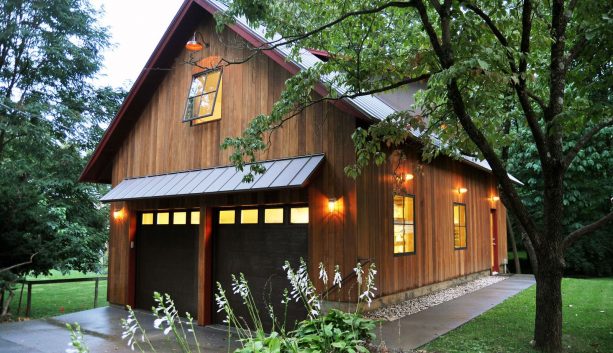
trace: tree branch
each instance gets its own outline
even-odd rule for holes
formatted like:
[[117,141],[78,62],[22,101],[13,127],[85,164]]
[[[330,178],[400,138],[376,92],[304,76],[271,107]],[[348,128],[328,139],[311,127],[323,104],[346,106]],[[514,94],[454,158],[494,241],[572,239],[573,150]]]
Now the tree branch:
[[586,132],[565,155],[563,165],[565,170],[570,167],[570,166],[579,152],[588,144],[595,135],[603,129],[609,126],[613,126],[613,119],[610,119],[599,124],[593,127]]
[[576,241],[583,236],[588,234],[602,227],[613,220],[613,212],[609,213],[595,222],[579,229],[571,233],[563,240],[562,246],[563,252],[569,247]]
[[29,261],[27,261],[20,263],[4,268],[0,269],[0,273],[5,272],[18,267],[30,264],[33,262],[33,258],[39,253],[37,252],[33,254],[30,257]]

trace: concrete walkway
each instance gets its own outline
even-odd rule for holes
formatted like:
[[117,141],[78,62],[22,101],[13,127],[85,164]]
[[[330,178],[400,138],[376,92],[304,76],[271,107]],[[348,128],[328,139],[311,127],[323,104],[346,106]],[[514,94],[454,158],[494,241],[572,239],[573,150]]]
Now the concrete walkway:
[[377,335],[385,344],[390,351],[409,351],[419,347],[452,330],[478,316],[509,298],[533,285],[535,281],[533,275],[514,275],[505,280],[422,311],[397,320],[384,322]]
[[[120,319],[127,317],[127,311],[117,306],[111,306],[68,314],[46,319],[0,324],[0,353],[56,353],[65,352],[70,341],[69,332],[65,327],[66,323],[79,322],[85,337],[85,341],[91,352],[102,353],[123,353],[132,352],[121,339]],[[406,351],[414,349],[459,326],[534,284],[533,276],[514,275],[508,279],[412,315],[390,322],[384,322],[376,334],[383,340],[390,351]],[[223,327],[213,325],[205,327],[196,327],[196,334],[204,352],[228,352],[227,330]],[[137,316],[149,335],[152,342],[159,352],[178,352],[177,347],[166,339],[159,330],[153,329],[153,316],[144,312],[137,312]]]
[[[133,352],[121,338],[121,327],[120,320],[127,317],[127,311],[117,306],[105,307],[68,314],[51,318],[11,323],[0,324],[0,353],[60,353],[69,348],[70,334],[66,327],[66,323],[78,322],[81,326],[85,341],[91,352],[100,353],[124,353]],[[195,331],[203,352],[228,352],[227,333],[223,327],[214,325],[205,327],[196,327]],[[169,342],[161,332],[153,328],[153,315],[143,312],[137,312],[137,316],[158,352],[180,352],[176,344]]]

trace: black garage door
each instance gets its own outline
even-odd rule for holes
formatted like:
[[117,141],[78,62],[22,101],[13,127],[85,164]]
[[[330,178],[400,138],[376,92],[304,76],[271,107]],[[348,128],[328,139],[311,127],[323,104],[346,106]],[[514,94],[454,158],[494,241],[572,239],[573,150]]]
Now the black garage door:
[[[254,209],[233,209],[217,210],[214,222],[216,229],[214,236],[214,280],[219,281],[225,290],[231,305],[237,317],[242,317],[253,327],[247,309],[238,295],[232,293],[231,274],[243,273],[248,281],[259,311],[265,329],[270,329],[272,322],[267,311],[268,305],[273,305],[276,317],[282,321],[284,317],[283,290],[291,286],[282,267],[287,259],[296,270],[300,262],[300,258],[307,259],[308,249],[308,207],[270,207]],[[306,318],[306,311],[301,303],[291,302],[287,311],[286,328],[293,328],[296,321]],[[221,323],[225,318],[225,314],[214,307],[214,322]]]
[[168,293],[174,301],[178,311],[182,317],[187,311],[195,317],[197,313],[197,284],[198,224],[189,224],[189,216],[191,212],[187,212],[187,222],[177,222],[186,224],[173,224],[174,214],[178,213],[184,216],[185,212],[167,212],[168,216],[158,217],[158,213],[164,214],[165,212],[140,214],[136,239],[136,254],[135,303],[138,308],[149,310],[155,305],[153,298],[153,292]]

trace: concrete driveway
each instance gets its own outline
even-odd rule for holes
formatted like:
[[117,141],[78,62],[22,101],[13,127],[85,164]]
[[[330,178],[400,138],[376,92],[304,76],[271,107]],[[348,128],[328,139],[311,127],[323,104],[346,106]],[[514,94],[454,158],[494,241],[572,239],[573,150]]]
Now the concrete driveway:
[[[69,348],[70,336],[69,331],[65,328],[66,323],[79,323],[85,336],[85,341],[91,352],[99,353],[122,353],[132,352],[125,342],[121,340],[121,331],[120,319],[127,317],[127,311],[117,306],[110,306],[44,319],[2,324],[0,326],[0,353],[60,353]],[[227,333],[222,326],[196,327],[196,333],[202,352],[228,352],[228,346]],[[153,316],[145,312],[137,312],[137,316],[158,352],[181,352],[178,347],[158,330],[153,328]]]

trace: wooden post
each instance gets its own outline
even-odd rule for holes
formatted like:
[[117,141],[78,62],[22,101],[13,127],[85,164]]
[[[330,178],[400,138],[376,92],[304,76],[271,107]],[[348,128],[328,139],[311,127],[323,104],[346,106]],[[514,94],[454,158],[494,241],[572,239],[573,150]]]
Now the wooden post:
[[28,281],[27,296],[26,312],[25,315],[26,317],[30,317],[31,307],[31,303],[32,287],[32,283]]
[[17,314],[15,315],[19,316],[21,308],[23,294],[24,286],[25,285],[23,281],[20,293],[19,301],[18,305]]
[[95,279],[94,300],[94,308],[98,307],[97,306],[98,295],[99,283],[99,279],[97,276]]

